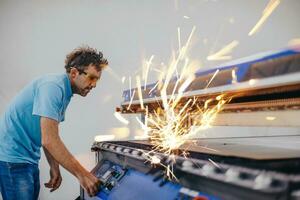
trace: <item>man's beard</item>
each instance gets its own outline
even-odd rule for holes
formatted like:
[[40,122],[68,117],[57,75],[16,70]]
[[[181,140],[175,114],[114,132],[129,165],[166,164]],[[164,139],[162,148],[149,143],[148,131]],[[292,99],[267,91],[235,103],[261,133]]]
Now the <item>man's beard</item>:
[[72,90],[74,94],[79,94],[81,96],[85,96],[90,92],[92,88],[88,87],[82,89],[75,86],[71,88],[73,89]]

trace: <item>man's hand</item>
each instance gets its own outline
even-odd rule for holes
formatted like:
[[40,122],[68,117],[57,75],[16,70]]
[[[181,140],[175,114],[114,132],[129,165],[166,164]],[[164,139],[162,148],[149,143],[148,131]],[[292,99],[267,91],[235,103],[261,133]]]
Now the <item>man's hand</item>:
[[101,183],[99,179],[98,179],[92,174],[88,172],[89,173],[87,173],[83,175],[78,177],[80,184],[87,192],[90,197],[95,196],[98,192],[100,188]]
[[50,179],[47,184],[46,182],[44,185],[48,188],[51,188],[50,192],[52,192],[59,188],[61,184],[62,180],[62,179],[58,165],[57,167],[51,167],[50,170]]

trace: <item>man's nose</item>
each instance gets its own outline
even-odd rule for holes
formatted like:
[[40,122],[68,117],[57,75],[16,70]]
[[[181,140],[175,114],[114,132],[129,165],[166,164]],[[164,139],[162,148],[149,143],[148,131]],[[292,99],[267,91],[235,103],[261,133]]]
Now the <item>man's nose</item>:
[[96,82],[92,82],[91,84],[92,88],[95,88],[97,84]]

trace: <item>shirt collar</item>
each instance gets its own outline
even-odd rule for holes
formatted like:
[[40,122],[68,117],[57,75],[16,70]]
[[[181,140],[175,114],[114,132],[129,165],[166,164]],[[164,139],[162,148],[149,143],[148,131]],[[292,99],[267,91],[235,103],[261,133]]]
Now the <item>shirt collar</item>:
[[66,90],[66,94],[68,98],[70,98],[74,95],[73,94],[71,86],[71,83],[69,78],[67,74],[64,74],[64,81]]

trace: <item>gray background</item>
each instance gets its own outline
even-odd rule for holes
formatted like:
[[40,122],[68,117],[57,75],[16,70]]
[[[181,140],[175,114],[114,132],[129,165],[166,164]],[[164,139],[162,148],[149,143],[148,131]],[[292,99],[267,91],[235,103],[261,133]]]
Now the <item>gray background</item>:
[[[95,0],[84,1],[74,0],[60,1],[56,0],[48,1],[39,0],[33,1],[0,0],[0,84],[0,109],[1,115],[13,96],[27,83],[35,77],[47,73],[64,73],[64,59],[66,54],[79,45],[87,44],[102,51],[109,60],[111,70],[107,70],[103,75],[96,89],[85,99],[75,95],[69,106],[66,116],[66,121],[60,125],[60,135],[69,149],[87,168],[91,169],[94,163],[93,156],[89,151],[95,135],[111,133],[113,128],[125,126],[113,117],[114,108],[119,105],[122,100],[121,96],[124,89],[128,88],[128,82],[122,85],[121,76],[133,76],[141,67],[144,59],[154,54],[153,64],[159,66],[160,62],[168,63],[172,51],[177,49],[177,27],[181,27],[182,43],[186,40],[194,24],[196,29],[192,42],[192,48],[189,54],[189,58],[203,64],[203,69],[215,66],[221,62],[209,62],[205,60],[210,51],[216,51],[233,40],[237,40],[241,43],[236,47],[231,55],[235,58],[239,58],[263,51],[285,47],[292,38],[300,38],[300,0],[283,0],[258,33],[251,37],[247,35],[259,18],[268,0],[250,0],[246,1],[234,0],[153,0],[149,1],[141,0],[113,1]],[[79,193],[79,185],[76,179],[62,169],[63,183],[58,191],[51,193],[42,185],[49,179],[48,166],[43,155],[40,163],[41,175],[41,188],[40,199],[75,199]],[[154,71],[149,73],[149,78],[152,82],[157,78]],[[128,125],[131,131],[135,130],[134,125]]]

